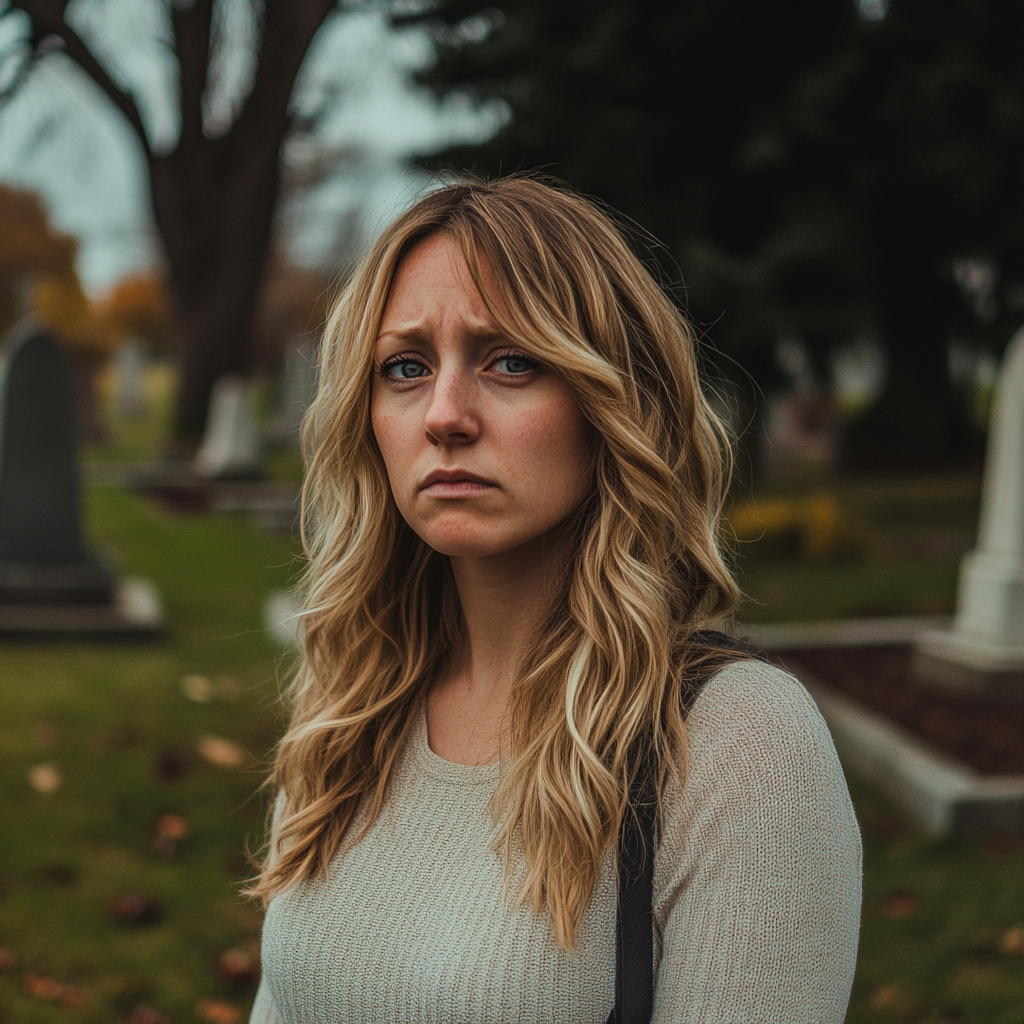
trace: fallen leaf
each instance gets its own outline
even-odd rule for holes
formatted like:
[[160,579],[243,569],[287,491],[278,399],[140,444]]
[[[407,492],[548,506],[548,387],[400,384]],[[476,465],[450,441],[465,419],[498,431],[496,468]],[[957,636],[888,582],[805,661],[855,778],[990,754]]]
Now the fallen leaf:
[[154,924],[162,918],[162,910],[158,903],[144,894],[135,892],[119,894],[111,903],[111,910],[118,923],[128,926],[141,926]]
[[41,975],[28,973],[23,976],[22,983],[23,990],[31,997],[52,1002],[57,1002],[69,1009],[81,1009],[88,1003],[88,991],[78,986],[63,983],[56,979]]
[[191,827],[187,818],[179,814],[169,812],[161,815],[157,823],[157,835],[177,840],[184,838],[189,834]]
[[153,761],[152,770],[153,774],[159,781],[164,782],[176,781],[186,774],[190,765],[188,756],[183,752],[175,748],[167,747],[159,751]]
[[1024,956],[1024,927],[1020,926],[1009,928],[1001,937],[999,945],[1000,952],[1007,954]]
[[214,694],[213,685],[207,677],[197,674],[191,674],[183,677],[181,681],[181,688],[184,695],[190,700],[201,703],[209,702]]
[[218,955],[215,961],[215,968],[219,976],[228,983],[240,987],[244,987],[257,984],[259,980],[260,968],[259,960],[255,953],[236,948],[232,948],[224,951]]
[[64,986],[54,978],[29,973],[23,976],[22,983],[23,990],[31,997],[51,1001],[58,1001]]
[[241,766],[245,760],[245,755],[241,747],[232,741],[224,738],[211,735],[206,735],[201,738],[197,744],[197,750],[201,756],[211,764],[219,767],[232,768]]
[[124,1024],[171,1024],[170,1020],[152,1008],[145,1005],[138,1005],[124,1021]]
[[46,722],[41,722],[35,728],[36,739],[40,746],[46,749],[51,749],[56,745],[58,736],[56,728],[53,724]]
[[919,897],[914,891],[907,889],[895,889],[885,895],[879,907],[880,913],[885,917],[892,919],[907,919],[915,916],[919,909]]
[[31,787],[39,792],[48,794],[56,792],[63,785],[63,777],[58,767],[51,763],[36,765],[28,772],[28,780]]
[[83,1009],[88,1004],[89,998],[89,993],[83,988],[74,985],[64,984],[58,1000],[64,1008],[75,1010]]
[[158,819],[156,833],[153,842],[154,848],[158,854],[167,859],[172,859],[177,855],[179,842],[190,833],[190,824],[188,819],[181,815],[172,813],[165,813]]
[[202,998],[195,1005],[196,1012],[210,1024],[241,1024],[242,1015],[236,1006],[224,1000],[209,998]]
[[10,972],[16,970],[18,965],[18,959],[15,953],[10,949],[6,947],[0,947],[0,973]]
[[885,986],[877,989],[872,992],[868,999],[868,1004],[871,1009],[876,1010],[883,1010],[893,1005],[896,1001],[899,995],[899,989],[894,986]]

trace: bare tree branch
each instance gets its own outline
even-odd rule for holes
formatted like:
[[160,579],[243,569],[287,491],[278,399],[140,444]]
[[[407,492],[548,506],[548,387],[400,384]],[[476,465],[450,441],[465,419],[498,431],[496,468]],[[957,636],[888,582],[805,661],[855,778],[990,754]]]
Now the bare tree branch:
[[301,5],[288,0],[266,0],[256,73],[251,90],[229,134],[237,137],[259,131],[268,123],[283,126],[287,124],[292,86],[314,36],[333,9],[338,6],[337,0],[306,0]]
[[182,137],[199,138],[203,135],[203,119],[202,102],[208,85],[213,13],[213,0],[198,0],[190,6],[178,5],[172,6],[172,23],[174,34],[174,48],[179,66],[179,86],[182,122],[181,129]]
[[53,35],[62,41],[66,53],[103,91],[124,115],[145,147],[149,150],[149,143],[139,110],[131,94],[121,89],[113,80],[91,51],[85,41],[64,21],[68,0],[21,0],[11,5],[11,9],[19,9],[28,14],[32,22],[32,42],[37,52],[44,39]]
[[[26,37],[15,41],[0,54],[0,69],[14,60],[20,61],[7,86],[0,88],[0,107],[9,100],[22,86],[33,66],[35,50],[30,39]],[[0,21],[12,11],[0,12]]]

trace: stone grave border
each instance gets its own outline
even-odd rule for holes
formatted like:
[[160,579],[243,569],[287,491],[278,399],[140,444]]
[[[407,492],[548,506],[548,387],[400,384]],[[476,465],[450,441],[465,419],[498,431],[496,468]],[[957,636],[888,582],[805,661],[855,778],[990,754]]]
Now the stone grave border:
[[[907,814],[911,821],[929,837],[938,838],[954,832],[990,835],[1024,835],[1024,775],[986,775],[923,741],[904,728],[826,683],[799,664],[798,654],[786,666],[810,692],[830,729],[843,766],[874,785]],[[753,626],[736,630],[766,652],[817,647],[850,647],[914,642],[927,630],[948,628],[949,619],[922,617]]]
[[123,639],[149,640],[160,637],[164,630],[164,615],[159,593],[151,581],[141,578],[124,577],[114,580],[114,602],[110,605],[0,605],[0,639],[34,639],[73,638],[80,641]]

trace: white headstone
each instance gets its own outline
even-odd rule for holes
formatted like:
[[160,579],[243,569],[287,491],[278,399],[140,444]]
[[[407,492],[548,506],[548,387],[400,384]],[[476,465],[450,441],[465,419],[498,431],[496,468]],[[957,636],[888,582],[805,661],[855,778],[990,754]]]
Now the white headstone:
[[965,556],[961,568],[956,619],[951,632],[928,632],[919,645],[920,652],[981,673],[1024,674],[1024,327],[1013,338],[1005,354],[993,408],[986,461],[978,541],[976,549]]
[[145,356],[141,346],[136,340],[130,339],[119,346],[114,355],[114,376],[117,407],[120,416],[127,419],[137,419],[145,414],[144,372]]
[[297,441],[303,417],[312,399],[314,387],[314,374],[312,346],[307,343],[287,351],[283,363],[281,403],[274,431],[280,439]]
[[208,479],[228,479],[251,478],[258,476],[260,471],[260,434],[256,416],[251,384],[243,376],[227,375],[218,380],[212,392],[205,434],[193,464],[196,473]]

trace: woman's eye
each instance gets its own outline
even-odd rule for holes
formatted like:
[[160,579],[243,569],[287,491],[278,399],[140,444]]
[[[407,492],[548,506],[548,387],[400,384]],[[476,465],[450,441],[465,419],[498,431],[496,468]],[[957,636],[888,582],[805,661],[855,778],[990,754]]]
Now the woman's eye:
[[501,357],[496,360],[495,365],[501,373],[505,373],[511,375],[521,375],[529,372],[535,369],[537,365],[535,361],[523,356],[510,355]]
[[425,365],[416,361],[407,360],[388,364],[383,367],[383,374],[389,378],[402,380],[419,378],[427,375],[429,371]]

